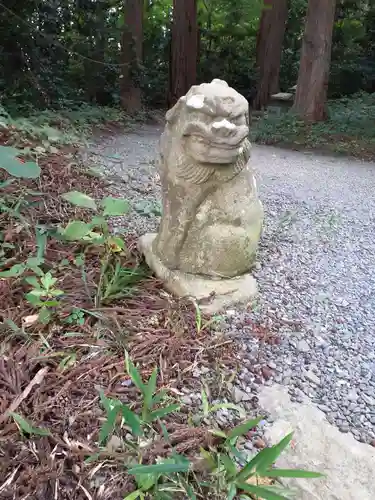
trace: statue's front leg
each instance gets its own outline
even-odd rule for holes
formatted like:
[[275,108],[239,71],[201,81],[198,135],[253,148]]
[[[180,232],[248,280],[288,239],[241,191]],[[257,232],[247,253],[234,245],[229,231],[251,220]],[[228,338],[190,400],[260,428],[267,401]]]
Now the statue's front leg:
[[[195,190],[194,195],[186,196],[182,199],[176,200],[176,212],[178,212],[178,218],[176,218],[177,213],[170,213],[174,211],[173,206],[165,207],[169,213],[164,214],[164,225],[160,230],[154,244],[154,248],[159,257],[170,270],[178,270],[180,265],[180,255],[194,220],[201,205],[216,189],[216,184],[212,183],[207,183],[206,185],[194,186],[198,191],[198,194]],[[165,218],[166,214],[167,220],[167,224]]]

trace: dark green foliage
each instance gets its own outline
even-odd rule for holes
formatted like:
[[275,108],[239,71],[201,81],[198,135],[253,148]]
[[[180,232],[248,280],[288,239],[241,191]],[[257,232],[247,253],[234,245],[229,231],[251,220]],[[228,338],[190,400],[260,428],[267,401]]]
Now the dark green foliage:
[[[82,102],[110,106],[118,104],[121,68],[121,34],[125,23],[122,0],[17,0],[4,0],[0,7],[0,80],[1,104],[14,116],[28,114],[36,109],[58,109],[71,108]],[[199,81],[207,81],[216,77],[224,78],[251,101],[257,81],[255,58],[257,33],[263,0],[198,0],[199,32],[199,56],[198,75]],[[375,4],[362,0],[338,0],[334,30],[329,92],[331,97],[342,97],[362,90],[375,91]],[[172,0],[145,0],[143,62],[139,78],[145,104],[155,107],[165,107],[169,72],[170,34],[172,15]],[[286,90],[297,82],[301,39],[303,34],[307,0],[291,0],[284,44],[280,77],[281,90]]]
[[257,79],[257,74],[255,62],[256,48],[256,38],[263,0],[240,0],[236,2],[229,0],[208,0],[201,3],[199,11],[200,40],[199,49],[200,64],[198,70],[199,81],[209,81],[214,78],[223,78],[251,101],[251,95],[256,85]]
[[374,54],[375,40],[374,36],[375,22],[375,4],[367,10],[366,6],[367,2],[348,0],[341,0],[338,4],[336,11],[336,21],[334,26],[333,37],[332,58],[329,93],[333,97],[339,97],[352,94],[362,90],[375,91],[375,65]]
[[373,159],[375,155],[375,129],[373,125],[375,113],[375,94],[360,93],[348,98],[343,98],[331,101],[329,107],[329,117],[327,121],[314,124],[308,126],[290,112],[277,116],[273,114],[266,115],[253,123],[252,132],[252,139],[259,143],[289,145],[312,148],[316,148],[338,153],[348,153],[356,156]]
[[24,113],[30,109],[32,103],[33,108],[67,107],[74,102],[93,102],[104,105],[109,105],[115,103],[118,83],[120,56],[118,45],[122,28],[119,19],[119,2],[108,0],[95,1],[91,0],[44,0],[37,2],[26,0],[21,0],[16,3],[6,0],[0,7],[0,33],[1,45],[0,57],[1,75],[0,86],[4,105],[14,114],[15,110]]

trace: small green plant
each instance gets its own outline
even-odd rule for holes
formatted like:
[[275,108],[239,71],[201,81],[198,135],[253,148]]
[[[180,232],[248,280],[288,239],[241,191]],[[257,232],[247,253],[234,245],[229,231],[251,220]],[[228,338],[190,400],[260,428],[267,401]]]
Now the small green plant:
[[[276,484],[262,485],[262,479],[276,479],[284,477],[292,478],[320,478],[322,474],[303,470],[285,469],[274,468],[274,463],[289,444],[293,436],[292,432],[277,444],[271,447],[263,449],[248,461],[246,456],[240,453],[236,445],[239,437],[244,435],[250,430],[256,427],[263,418],[259,417],[253,420],[248,420],[226,433],[222,431],[214,430],[213,434],[223,439],[222,443],[218,446],[209,450],[201,450],[201,454],[210,472],[210,491],[214,491],[220,499],[224,494],[229,499],[233,499],[240,495],[244,499],[252,499],[248,494],[256,496],[265,500],[279,500],[288,499],[290,492],[286,489]],[[239,468],[238,463],[243,464]]]
[[140,266],[134,268],[123,266],[119,260],[115,259],[114,262],[109,261],[100,283],[101,287],[98,288],[97,303],[106,304],[124,297],[133,295],[134,286],[139,280],[148,276],[148,270]]
[[223,319],[223,316],[215,315],[207,321],[204,321],[202,314],[201,307],[200,309],[199,305],[195,299],[192,300],[195,310],[195,321],[196,329],[197,333],[200,333],[207,328],[219,322]]
[[101,270],[94,302],[96,307],[129,295],[134,284],[147,274],[140,268],[127,268],[117,256],[122,256],[128,254],[123,238],[111,234],[106,217],[125,215],[129,210],[129,203],[125,200],[108,197],[101,200],[99,209],[97,202],[85,194],[77,191],[63,194],[63,199],[77,206],[97,212],[90,222],[72,221],[64,228],[60,228],[60,236],[67,241],[78,241],[97,246],[103,246],[105,251],[101,258]]
[[[205,447],[196,452],[194,457],[178,453],[163,421],[166,416],[179,410],[179,404],[166,404],[167,396],[165,392],[157,389],[157,368],[155,368],[147,381],[143,381],[140,373],[126,353],[126,369],[131,381],[138,389],[141,396],[141,407],[138,406],[139,401],[134,401],[133,408],[117,399],[109,398],[100,390],[100,400],[105,413],[105,419],[101,427],[98,438],[99,449],[97,453],[87,458],[86,462],[91,462],[99,457],[101,453],[111,453],[112,434],[125,428],[125,432],[120,433],[121,455],[121,465],[125,465],[127,473],[133,476],[136,484],[135,490],[127,495],[124,500],[145,500],[151,499],[162,500],[182,498],[194,499],[203,498],[232,500],[236,499],[249,500],[289,500],[292,492],[281,484],[280,478],[320,478],[323,474],[299,469],[278,469],[274,464],[291,442],[293,433],[289,434],[277,444],[259,451],[250,457],[241,451],[238,444],[240,439],[260,424],[262,417],[246,420],[230,430],[208,429],[214,438],[211,445]],[[35,427],[18,413],[8,412],[25,438],[51,437],[51,432],[47,429]],[[144,463],[144,457],[155,439],[160,443],[160,435],[172,449],[168,456],[157,456],[152,463],[148,462]],[[63,372],[76,362],[75,353],[65,354],[58,369]],[[210,406],[202,392],[203,405],[206,413],[210,411]]]
[[71,312],[67,318],[65,320],[66,323],[70,324],[74,324],[80,326],[84,325],[85,321],[85,311],[79,308],[73,308]]
[[[44,255],[47,241],[47,237],[37,226],[36,231],[36,239],[37,251],[36,255],[32,257],[28,257],[26,261],[22,263],[15,264],[8,269],[0,272],[0,278],[17,278],[23,275],[26,271],[30,271],[39,276],[43,276],[44,275],[43,271],[41,267],[44,263]],[[5,255],[6,249],[10,246],[6,243],[0,241],[0,247]],[[6,267],[7,261],[3,262],[3,267]]]
[[328,213],[322,224],[322,233],[327,236],[336,231],[342,222],[340,215],[334,212]]
[[83,193],[74,191],[62,194],[62,198],[74,205],[91,210],[97,213],[90,222],[85,222],[76,220],[71,222],[64,228],[59,229],[62,237],[69,241],[81,241],[96,244],[104,244],[112,252],[120,252],[125,250],[125,245],[123,239],[119,237],[113,236],[110,232],[106,217],[117,216],[121,216],[127,214],[130,208],[129,204],[126,200],[109,197],[104,198],[100,203],[101,211],[93,198]]
[[29,257],[24,263],[15,264],[8,269],[0,272],[0,278],[16,278],[22,276],[25,272],[25,271],[29,270],[40,276],[44,273],[43,272],[40,267],[44,260],[33,257]]
[[59,362],[58,370],[63,373],[64,372],[75,365],[77,361],[77,354],[74,352],[70,352],[72,353],[65,354],[62,359],[60,363]]
[[[102,446],[108,441],[118,423],[131,431],[132,438],[125,437],[122,441],[127,452],[127,472],[133,475],[136,483],[136,490],[126,496],[125,500],[131,500],[189,498],[217,498],[250,500],[254,498],[268,500],[288,500],[291,492],[278,483],[280,478],[318,478],[323,476],[319,473],[302,470],[282,469],[275,468],[274,463],[291,442],[293,434],[289,434],[276,445],[263,449],[250,458],[239,449],[239,439],[258,426],[263,417],[245,421],[228,431],[213,429],[209,431],[216,439],[215,444],[208,448],[201,448],[200,456],[193,460],[177,453],[172,446],[172,454],[167,458],[159,457],[154,464],[143,464],[143,453],[147,446],[160,431],[152,427],[156,422],[166,442],[170,444],[171,440],[163,420],[168,415],[180,409],[178,404],[163,405],[166,400],[166,392],[157,390],[157,369],[155,368],[147,382],[143,382],[140,374],[126,352],[126,370],[132,382],[138,389],[141,395],[141,406],[139,414],[118,400],[107,398],[101,392],[100,399],[107,416],[99,434],[99,442]],[[209,405],[206,391],[202,390],[203,416],[223,408],[239,409],[234,405],[221,404]]]
[[219,403],[211,404],[208,397],[207,392],[204,388],[201,389],[202,409],[200,412],[194,413],[191,420],[196,425],[201,423],[203,419],[207,419],[211,417],[215,413],[221,410],[232,410],[238,413],[241,418],[245,418],[245,413],[242,407],[232,403]]
[[166,392],[162,390],[158,391],[156,390],[157,382],[157,375],[158,371],[156,367],[154,369],[147,383],[143,383],[139,372],[130,359],[126,352],[126,369],[132,381],[141,393],[143,398],[142,413],[142,421],[146,423],[150,423],[164,417],[170,413],[180,410],[180,404],[172,404],[164,407],[160,407],[161,403],[166,400]]
[[134,209],[139,213],[144,216],[150,217],[155,216],[161,216],[162,212],[161,202],[158,202],[142,201],[135,204]]
[[26,294],[26,299],[35,307],[40,308],[39,319],[42,323],[48,323],[52,314],[51,308],[58,306],[60,302],[59,301],[64,292],[56,287],[58,279],[54,277],[50,271],[40,276],[31,276],[24,279],[32,287],[31,291]]
[[[36,237],[37,251],[36,256],[28,257],[26,261],[22,263],[15,264],[8,269],[0,272],[0,278],[17,278],[23,275],[26,271],[30,271],[39,276],[43,276],[44,273],[41,267],[44,263],[44,255],[46,244],[47,239],[46,235],[40,232],[38,228],[36,228]],[[8,246],[8,245],[2,243],[1,246],[4,251]],[[2,264],[6,267],[7,261]]]
[[150,497],[156,500],[174,499],[177,493],[184,493],[191,499],[196,498],[193,489],[188,483],[186,476],[191,466],[190,461],[181,455],[173,454],[172,458],[162,460],[158,463],[150,465],[139,465],[131,468],[127,471],[134,476],[137,484],[137,490],[126,496],[124,500],[143,500]]
[[128,500],[152,498],[162,500],[175,498],[176,493],[187,493],[194,490],[179,474],[188,472],[191,466],[190,462],[186,457],[173,453],[170,458],[159,460],[155,464],[149,465],[139,464],[142,459],[142,448],[151,434],[156,432],[152,426],[157,422],[162,427],[164,435],[168,434],[162,420],[166,416],[179,410],[180,404],[172,404],[164,405],[168,398],[166,392],[157,390],[157,368],[154,369],[148,381],[143,383],[141,375],[126,353],[126,369],[131,381],[138,389],[141,395],[142,402],[140,416],[117,399],[106,398],[102,392],[99,396],[106,413],[106,419],[99,433],[99,442],[102,446],[109,438],[113,432],[119,416],[121,417],[121,426],[125,425],[132,432],[133,440],[123,439],[124,446],[133,451],[133,461],[138,462],[138,465],[130,466],[128,472],[133,475],[137,484],[137,489],[124,498]]
[[4,241],[4,235],[0,233],[0,267],[3,268],[7,266],[8,259],[7,258],[8,252],[10,252],[14,250],[15,249],[15,245],[11,243]]
[[292,492],[276,482],[281,478],[321,478],[322,474],[314,472],[296,469],[279,469],[274,467],[275,462],[290,443],[293,433],[289,434],[276,445],[262,450],[249,460],[237,449],[236,444],[239,438],[258,425],[262,417],[252,420],[248,420],[226,433],[217,429],[210,432],[222,440],[220,444],[208,450],[201,448],[201,458],[204,464],[199,466],[199,470],[203,477],[194,472],[194,464],[184,457],[173,454],[171,459],[162,460],[158,463],[150,465],[139,464],[128,469],[128,473],[134,475],[138,489],[125,498],[130,499],[145,499],[147,494],[155,498],[174,498],[172,493],[184,492],[188,498],[197,498],[195,492],[200,491],[202,498],[224,498],[232,500],[238,498],[250,500],[254,498],[269,500],[288,500]]
[[286,210],[281,216],[278,221],[279,231],[282,232],[290,229],[297,220],[298,216],[298,214],[297,210]]
[[129,406],[116,399],[107,398],[102,391],[100,394],[100,401],[106,413],[106,419],[99,432],[99,445],[105,444],[112,434],[115,428],[117,419],[120,414],[121,417],[121,424],[129,427],[133,436],[138,437],[143,436],[143,430],[139,416],[131,410]]
[[101,402],[106,412],[106,420],[101,429],[99,436],[99,441],[101,444],[107,441],[113,432],[118,416],[121,415],[121,421],[130,428],[133,435],[137,437],[144,436],[147,426],[148,426],[169,414],[180,410],[180,404],[169,404],[165,406],[163,404],[168,398],[165,390],[157,391],[157,368],[154,369],[147,383],[143,382],[140,373],[132,362],[126,353],[126,370],[133,384],[137,387],[141,394],[142,400],[142,406],[141,415],[139,416],[127,405],[116,399],[107,398],[102,392],[100,395]]
[[[29,231],[29,221],[23,216],[22,212],[26,209],[38,203],[39,202],[33,200],[33,197],[42,195],[42,193],[33,190],[22,184],[15,178],[9,178],[0,184],[0,212],[7,214],[11,218],[17,219],[25,229]],[[16,184],[16,189],[12,192],[8,192],[4,189],[13,184]]]

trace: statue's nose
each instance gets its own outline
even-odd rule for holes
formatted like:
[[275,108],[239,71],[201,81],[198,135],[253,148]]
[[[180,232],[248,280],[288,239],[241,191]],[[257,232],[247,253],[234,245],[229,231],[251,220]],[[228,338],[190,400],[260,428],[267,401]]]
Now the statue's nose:
[[223,138],[228,137],[234,134],[236,130],[236,125],[226,119],[222,119],[224,120],[214,122],[212,125],[212,130],[214,134],[218,136]]

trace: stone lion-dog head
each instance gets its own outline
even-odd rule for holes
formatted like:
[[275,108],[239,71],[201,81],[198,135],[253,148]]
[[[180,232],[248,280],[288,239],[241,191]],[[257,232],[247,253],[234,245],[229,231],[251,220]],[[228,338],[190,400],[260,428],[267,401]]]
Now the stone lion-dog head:
[[222,80],[214,79],[210,84],[205,83],[198,86],[193,86],[185,96],[181,97],[174,107],[167,112],[164,146],[163,156],[168,158],[171,147],[175,151],[178,158],[177,163],[191,164],[202,167],[204,165],[210,170],[228,166],[236,166],[235,170],[241,170],[248,161],[250,154],[250,143],[248,139],[249,129],[249,107],[246,99]]

